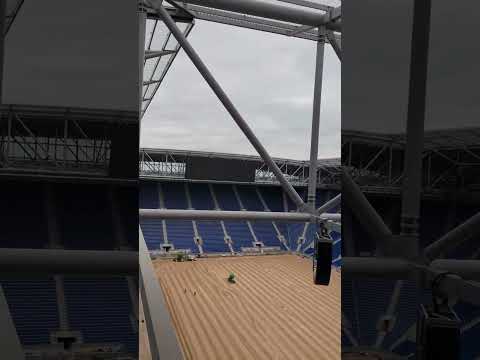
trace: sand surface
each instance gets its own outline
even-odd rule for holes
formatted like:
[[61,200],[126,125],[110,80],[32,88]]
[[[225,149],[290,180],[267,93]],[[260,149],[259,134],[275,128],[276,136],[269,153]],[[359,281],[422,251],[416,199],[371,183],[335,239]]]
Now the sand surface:
[[[341,284],[340,273],[332,271],[331,285],[327,287],[313,285],[311,261],[294,255],[236,257],[203,259],[192,262],[177,263],[163,260],[154,262],[173,320],[185,359],[229,360],[234,359],[256,360],[271,359],[329,359],[340,359]],[[230,272],[236,273],[237,281],[234,285],[226,280]],[[141,349],[147,344],[141,340]]]

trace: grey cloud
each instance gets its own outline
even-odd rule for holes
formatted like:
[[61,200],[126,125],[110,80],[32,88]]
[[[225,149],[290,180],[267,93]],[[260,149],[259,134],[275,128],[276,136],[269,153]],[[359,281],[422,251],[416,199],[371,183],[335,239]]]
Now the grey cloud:
[[[190,41],[221,85],[269,151],[274,156],[301,159],[307,159],[309,151],[315,57],[315,42],[198,21],[190,36]],[[203,150],[250,154],[256,153],[200,75],[182,51],[177,57],[143,120],[141,145],[147,147],[166,147],[178,149]],[[325,54],[324,82],[322,103],[320,156],[325,157],[340,156],[340,62],[327,44]]]

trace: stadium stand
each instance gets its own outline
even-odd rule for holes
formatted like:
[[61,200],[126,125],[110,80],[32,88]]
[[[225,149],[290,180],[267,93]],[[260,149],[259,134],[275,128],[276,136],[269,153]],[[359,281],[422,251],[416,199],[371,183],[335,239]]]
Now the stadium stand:
[[[138,229],[131,229],[127,220],[132,214],[126,211],[127,207],[138,202],[135,188],[102,185],[58,183],[54,185],[40,181],[0,181],[0,194],[2,201],[0,208],[0,216],[7,221],[2,221],[1,247],[5,248],[14,247],[19,248],[42,249],[50,248],[111,250],[121,248],[134,248]],[[136,286],[129,283],[126,278],[97,278],[41,277],[30,279],[21,279],[3,276],[0,280],[20,341],[27,352],[33,349],[47,349],[52,342],[52,336],[60,330],[81,335],[76,341],[83,344],[117,344],[130,354],[138,353],[138,326],[130,295],[132,290],[137,293]],[[107,194],[110,190],[118,201],[119,221],[126,233],[124,242],[118,244],[115,238],[115,226]],[[66,314],[67,326],[60,321],[60,313]],[[115,294],[115,302],[111,303],[112,294]],[[100,212],[91,212],[94,207]],[[55,229],[59,230],[55,236]]]
[[[128,295],[129,293],[127,281],[121,278],[107,279],[83,278],[71,278],[65,280],[64,284],[66,301],[68,312],[69,321],[72,328],[82,332],[84,342],[89,343],[117,343],[124,344],[134,355],[138,348],[138,343],[136,334],[138,325],[132,313],[132,305]],[[90,295],[87,297],[83,296],[86,292]],[[99,323],[98,319],[103,319]]]
[[12,317],[17,329],[18,335],[23,345],[35,345],[48,344],[50,341],[50,331],[59,329],[59,321],[57,313],[57,296],[54,278],[45,278],[47,279],[23,280],[0,280],[1,285],[7,298]]
[[0,186],[0,195],[2,206],[0,206],[0,216],[2,220],[2,227],[0,237],[2,243],[2,247],[12,247],[17,246],[23,248],[43,248],[48,242],[47,228],[44,210],[42,206],[42,189],[40,185],[35,183],[25,187],[25,183],[9,181]]
[[[176,249],[189,250],[193,253],[198,253],[199,249],[195,241],[195,226],[203,243],[202,248],[204,253],[230,253],[225,237],[231,239],[234,252],[240,252],[243,247],[253,247],[255,242],[260,242],[266,247],[276,247],[280,250],[289,250],[280,240],[279,235],[285,239],[289,248],[296,249],[298,241],[306,227],[305,239],[302,243],[301,251],[305,249],[313,240],[316,229],[308,224],[242,221],[224,221],[225,234],[220,221],[161,220],[141,219],[141,226],[148,246],[151,251],[160,250],[164,237],[162,222],[166,222],[166,234],[169,242]],[[153,208],[161,206],[157,199],[164,197],[166,208],[179,209],[185,209],[189,208],[211,210],[216,208],[215,202],[218,202],[218,208],[224,210],[239,211],[243,210],[258,211],[284,211],[282,190],[279,186],[271,185],[243,185],[210,183],[190,183],[182,181],[165,180],[161,181],[143,180],[140,186],[140,208]],[[332,235],[337,242],[334,247],[335,251],[334,259],[340,257],[340,234],[332,231]],[[318,199],[325,201],[335,196],[336,192],[319,190]],[[263,199],[259,198],[264,194],[268,195]],[[189,200],[190,196],[192,205],[188,206]],[[212,197],[212,191],[215,195],[215,201]],[[262,204],[264,200],[266,207]]]

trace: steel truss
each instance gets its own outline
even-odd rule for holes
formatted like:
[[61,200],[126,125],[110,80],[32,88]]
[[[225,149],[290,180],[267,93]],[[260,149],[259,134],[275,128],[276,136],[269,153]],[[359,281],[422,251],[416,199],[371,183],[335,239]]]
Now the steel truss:
[[[466,188],[475,189],[480,186],[477,175],[480,171],[480,127],[470,129],[433,131],[425,133],[422,154],[422,184],[424,194],[428,196],[438,196],[447,189],[452,188]],[[399,194],[404,176],[405,135],[395,134],[378,134],[347,131],[342,134],[342,152],[343,164],[347,167],[352,177],[358,179],[358,183],[366,182],[369,186],[361,186],[366,192],[393,193]]]
[[[194,158],[198,157],[211,158],[218,158],[240,160],[247,162],[251,162],[256,164],[255,177],[255,183],[274,184],[279,184],[274,173],[270,171],[268,166],[262,158],[257,156],[239,155],[194,151],[188,151],[168,149],[150,149],[145,148],[140,149],[139,162],[140,176],[144,178],[159,178],[186,179],[186,173],[187,163]],[[309,179],[310,166],[308,161],[304,161],[276,158],[273,159],[285,177],[292,185],[299,186],[304,186],[308,185]],[[318,159],[317,164],[317,174],[316,179],[317,187],[340,187],[341,169],[340,159]]]
[[[165,217],[169,216],[190,219],[196,216],[214,219],[244,216],[256,219],[267,216],[271,218],[297,216],[310,221],[330,221],[330,215],[322,213],[322,208],[317,212],[315,198],[311,196],[317,187],[316,175],[318,170],[317,163],[320,99],[315,98],[312,120],[311,160],[308,164],[309,173],[313,174],[308,182],[309,202],[305,203],[287,178],[278,161],[272,158],[224,91],[186,38],[185,34],[179,27],[162,0],[146,0],[147,8],[155,11],[200,73],[236,123],[259,154],[264,164],[257,174],[264,178],[275,179],[298,208],[298,214],[256,213],[244,211],[233,214],[223,211],[202,212],[188,211],[154,210],[147,214],[144,209],[139,211],[141,216]],[[320,97],[321,93],[323,65],[323,50],[327,31],[339,31],[341,27],[341,10],[334,8],[315,9],[312,2],[299,0],[284,1],[304,7],[300,9],[253,0],[229,1],[192,0],[181,3],[168,1],[177,8],[183,8],[186,13],[212,21],[277,33],[298,37],[302,34],[313,34],[311,40],[317,41],[316,75],[314,97]],[[148,330],[152,354],[158,359],[158,346],[161,335],[172,331],[159,313],[156,318],[149,320],[158,327],[150,326]],[[142,278],[144,273],[148,276],[152,267],[149,253],[142,236],[140,236],[141,245],[140,258]],[[149,173],[166,170],[179,171],[177,158],[165,156],[165,166],[155,165],[147,169]],[[149,288],[152,292],[142,291],[141,295],[145,313],[153,316],[150,301],[152,297],[160,296],[155,289],[146,284],[145,291]],[[147,156],[140,154],[140,160],[145,170],[147,160],[153,160],[153,156]],[[273,28],[273,22],[279,28],[288,29],[287,33]],[[340,56],[340,40],[336,44]],[[341,197],[337,197],[332,203],[339,202]],[[330,32],[330,39],[335,39]],[[304,170],[307,164],[302,164]],[[335,220],[340,220],[338,214]],[[178,348],[178,342],[174,345]]]
[[72,175],[79,174],[97,176],[108,176],[112,139],[111,124],[121,125],[131,123],[136,116],[129,112],[105,111],[100,110],[21,106],[9,105],[0,108],[0,173],[32,173]]
[[[213,22],[314,41],[322,43],[330,43],[339,58],[341,58],[341,8],[328,6],[314,2],[302,0],[280,0],[279,3],[283,2],[294,6],[277,5],[267,4],[258,9],[262,2],[255,0],[242,1],[248,5],[244,11],[237,12],[231,8],[244,8],[238,5],[243,2],[232,2],[228,1],[214,2],[203,0],[193,1],[168,1],[169,6],[164,3],[166,10],[181,29],[187,38],[193,27],[195,19]],[[141,0],[140,11],[146,14],[145,48],[141,113],[142,118],[180,49],[180,46],[147,0]],[[326,28],[320,35],[317,30],[319,23],[324,23]],[[223,10],[220,5],[224,6]],[[273,13],[270,8],[274,9]]]
[[[180,46],[170,32],[159,18],[156,13],[143,4],[140,7],[141,18],[145,17],[145,34],[144,49],[143,72],[143,81],[141,99],[141,117],[143,117],[165,76],[178,53]],[[187,37],[194,25],[194,18],[188,13],[180,9],[172,8],[167,9],[174,20],[181,26],[184,33]]]

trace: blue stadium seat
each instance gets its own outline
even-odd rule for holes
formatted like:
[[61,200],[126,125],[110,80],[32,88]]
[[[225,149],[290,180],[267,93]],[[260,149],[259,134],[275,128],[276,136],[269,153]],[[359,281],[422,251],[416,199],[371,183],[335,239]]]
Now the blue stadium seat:
[[51,331],[58,330],[59,324],[57,313],[56,288],[54,280],[51,278],[45,279],[22,280],[18,279],[10,280],[0,280],[0,283],[3,289],[20,341],[24,345],[32,345],[47,344],[51,341],[49,337]]
[[229,235],[233,242],[233,249],[237,252],[241,251],[241,247],[252,247],[254,239],[251,234],[246,222],[242,221],[225,221],[225,226]]
[[[279,185],[238,185],[237,189],[244,207],[250,211],[264,211],[265,209],[256,190],[259,191],[270,211],[284,211],[283,191]],[[193,239],[194,235],[192,222],[187,220],[167,220],[167,227],[168,240],[177,249],[190,249],[194,252],[198,252],[198,248]],[[197,229],[204,242],[203,248],[205,252],[229,252],[229,246],[225,243],[220,221],[197,221]],[[252,247],[254,239],[245,221],[224,221],[227,234],[232,240],[232,247],[237,253],[243,247]],[[185,183],[181,182],[170,181],[161,183],[167,208],[178,209],[186,209],[188,204],[185,192]],[[188,183],[188,187],[193,209],[212,210],[215,206],[208,184],[202,183]],[[240,211],[240,205],[235,195],[233,186],[229,184],[212,184],[220,209],[231,211]],[[287,250],[279,240],[275,229],[271,222],[251,222],[256,238],[267,246],[275,246]],[[141,225],[149,249],[158,249],[163,240],[163,234],[160,220],[142,220]],[[305,223],[275,222],[280,232],[285,238],[291,250],[296,250],[298,237],[302,234]],[[141,182],[141,204],[145,204],[145,208],[158,206],[158,202],[148,200],[148,196],[158,198],[158,194],[155,186],[148,182]],[[318,196],[319,201],[325,201],[337,194],[332,191],[328,192],[321,190]],[[306,234],[307,238],[304,247],[314,238],[315,227],[309,226]],[[306,188],[298,188],[302,198],[306,198]],[[289,199],[289,209],[297,209]],[[340,249],[340,243],[334,250]]]
[[219,205],[222,210],[226,210],[231,211],[240,210],[240,207],[234,193],[233,189],[231,185],[225,185],[215,185],[214,190],[216,194]]
[[165,202],[165,207],[168,209],[187,209],[188,205],[185,192],[185,186],[183,182],[162,182],[161,187],[162,185],[162,190]]
[[[122,278],[110,278],[106,279],[92,278],[66,278],[64,282],[65,296],[70,324],[71,328],[82,332],[85,343],[92,343],[105,342],[110,343],[115,342],[124,344],[132,354],[138,354],[138,336],[134,331],[132,312],[132,307],[129,296],[128,286],[126,280]],[[89,297],[84,295],[89,293]]]
[[194,234],[192,222],[189,220],[166,220],[167,233],[168,239],[170,243],[174,244],[175,249],[190,249],[194,253],[198,253],[198,247],[194,240]]
[[160,207],[159,202],[159,198],[158,187],[156,182],[143,182],[139,189],[139,202],[140,208],[147,209],[156,209]]
[[257,222],[252,222],[252,226],[256,235],[258,240],[262,242],[266,246],[278,246],[283,247],[277,236],[276,232],[271,222],[265,221],[259,221]]
[[283,204],[282,192],[282,188],[278,186],[259,186],[258,189],[270,210],[276,212],[281,212],[285,211]]
[[162,220],[160,219],[141,219],[140,224],[144,237],[146,243],[149,250],[160,250],[160,246],[164,243]]
[[206,210],[211,210],[215,208],[214,203],[212,198],[207,184],[201,184],[193,183],[189,185],[189,191],[192,203],[192,207],[195,209]]
[[246,210],[253,211],[263,211],[265,210],[255,190],[255,186],[237,186],[239,196]]
[[197,224],[199,233],[202,238],[203,242],[203,251],[207,253],[212,252],[230,252],[228,246],[224,240],[224,235],[219,221],[198,221]]

